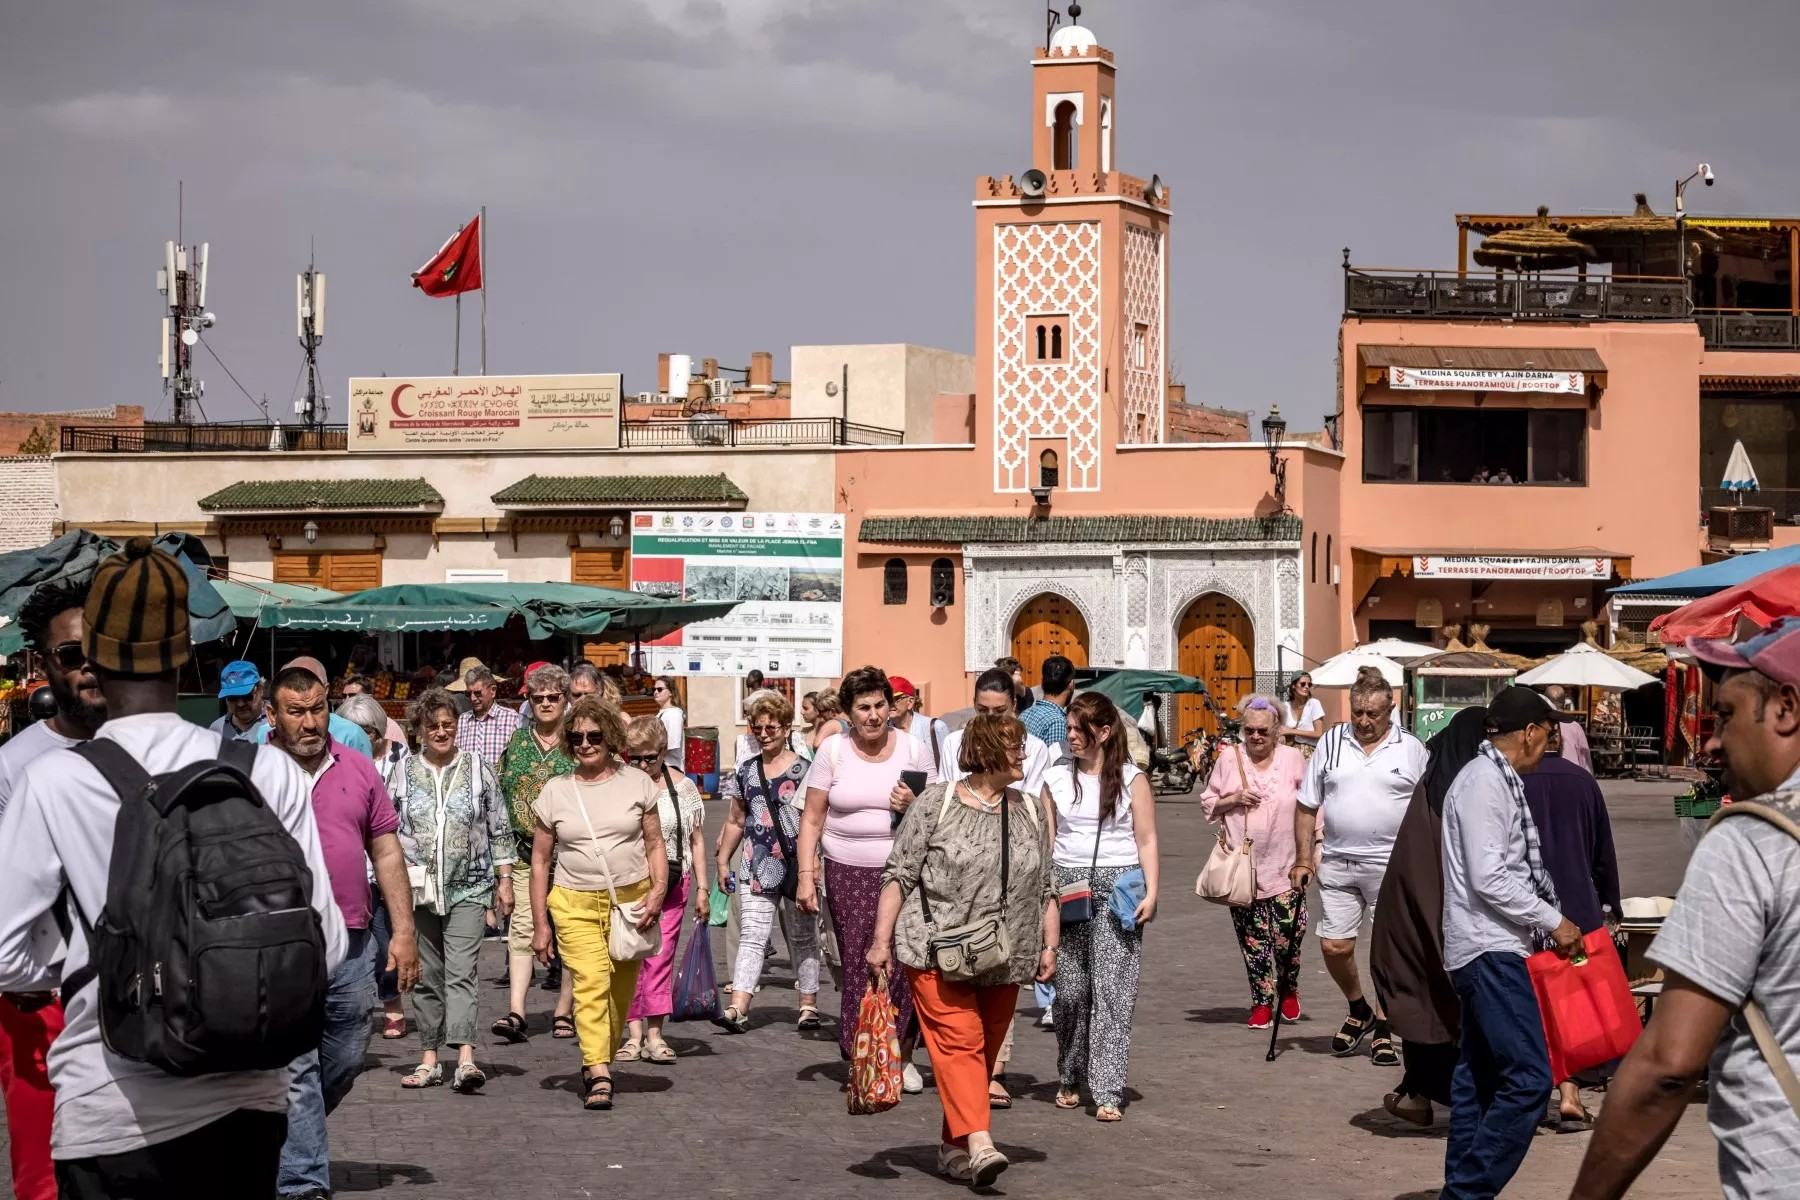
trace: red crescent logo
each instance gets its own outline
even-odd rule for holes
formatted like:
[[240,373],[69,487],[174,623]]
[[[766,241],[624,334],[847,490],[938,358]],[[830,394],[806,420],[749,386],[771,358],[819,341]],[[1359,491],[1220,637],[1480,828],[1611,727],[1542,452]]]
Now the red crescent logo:
[[402,393],[415,386],[407,382],[396,387],[390,398],[390,405],[393,412],[398,416],[404,419],[410,419],[414,414],[407,412],[401,405],[401,399]]

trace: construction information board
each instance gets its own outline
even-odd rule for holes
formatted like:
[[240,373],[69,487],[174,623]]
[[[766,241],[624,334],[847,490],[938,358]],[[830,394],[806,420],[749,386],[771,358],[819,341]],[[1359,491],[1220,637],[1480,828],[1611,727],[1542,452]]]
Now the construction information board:
[[442,453],[468,449],[618,449],[621,443],[621,374],[565,376],[463,376],[420,378],[351,378],[348,451],[418,450]]
[[656,674],[740,676],[755,668],[769,676],[834,678],[842,674],[843,644],[844,518],[833,513],[674,512],[634,512],[632,519],[631,583],[636,592],[695,601],[739,600],[740,604],[727,617],[691,624],[667,638],[644,646],[646,668]]

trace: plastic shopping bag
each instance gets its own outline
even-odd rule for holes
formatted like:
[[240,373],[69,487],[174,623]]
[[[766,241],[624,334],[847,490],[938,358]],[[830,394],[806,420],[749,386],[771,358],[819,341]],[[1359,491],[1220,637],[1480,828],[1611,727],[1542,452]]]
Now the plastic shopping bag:
[[901,1096],[903,1067],[900,1055],[896,1009],[888,994],[885,977],[872,974],[860,1005],[858,1028],[851,1061],[847,1099],[848,1111],[852,1116],[879,1113],[897,1105]]
[[722,1016],[708,922],[696,919],[693,932],[684,951],[675,983],[671,1019],[675,1021],[701,1020],[710,1021]]
[[709,894],[708,923],[714,926],[726,926],[729,920],[729,906],[731,898],[721,887],[719,881],[715,878],[712,883]]
[[1534,954],[1526,961],[1546,1034],[1552,1078],[1559,1083],[1626,1054],[1642,1032],[1642,1024],[1612,937],[1602,928],[1584,936],[1581,955],[1564,960],[1551,950]]

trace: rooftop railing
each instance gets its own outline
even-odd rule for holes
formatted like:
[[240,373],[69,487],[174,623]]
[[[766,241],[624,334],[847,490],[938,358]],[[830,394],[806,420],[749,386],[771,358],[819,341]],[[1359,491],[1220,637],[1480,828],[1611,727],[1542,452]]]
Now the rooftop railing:
[[1682,279],[1658,277],[1585,276],[1548,273],[1530,276],[1345,268],[1344,311],[1351,315],[1450,318],[1673,320],[1691,320],[1687,286]]

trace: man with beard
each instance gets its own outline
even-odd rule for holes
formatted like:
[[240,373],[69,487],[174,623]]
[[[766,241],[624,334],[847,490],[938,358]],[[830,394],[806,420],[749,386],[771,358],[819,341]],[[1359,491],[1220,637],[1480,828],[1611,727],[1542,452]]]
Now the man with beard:
[[364,858],[372,862],[393,926],[385,969],[397,971],[400,990],[410,992],[418,976],[410,886],[397,832],[398,814],[384,782],[371,760],[331,736],[326,686],[310,664],[291,664],[275,678],[269,705],[270,744],[289,755],[311,782],[313,813],[332,888],[346,928],[347,950],[343,963],[331,976],[325,1007],[325,1028],[318,1050],[295,1061],[292,1068],[287,1138],[281,1154],[278,1190],[282,1197],[328,1200],[330,1191],[326,1117],[347,1096],[363,1063],[371,1033],[370,1011],[377,1006],[377,965],[371,924],[373,911]]
[[[83,610],[89,588],[85,582],[55,582],[38,586],[18,618],[27,643],[42,655],[56,712],[25,729],[0,748],[0,813],[4,808],[27,763],[54,749],[72,747],[92,737],[105,718],[105,701],[82,646]],[[56,1191],[50,1141],[55,1097],[45,1065],[50,1044],[63,1029],[63,1009],[55,994],[46,990],[0,995],[0,1090],[6,1110],[14,1194],[22,1200],[55,1200]]]

